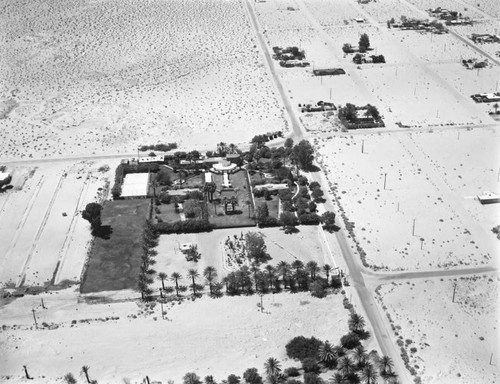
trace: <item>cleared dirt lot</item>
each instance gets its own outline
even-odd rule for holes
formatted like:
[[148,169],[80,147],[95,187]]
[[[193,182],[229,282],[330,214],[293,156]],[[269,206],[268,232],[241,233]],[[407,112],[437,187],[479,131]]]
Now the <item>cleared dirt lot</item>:
[[[0,196],[0,237],[7,240],[0,243],[0,285],[5,286],[42,286],[51,283],[58,283],[64,280],[78,281],[85,258],[86,245],[90,240],[90,232],[86,223],[80,216],[80,212],[87,203],[97,200],[99,191],[105,186],[106,173],[97,171],[98,165],[87,162],[43,165],[24,174],[28,177],[21,190],[13,189]],[[16,172],[15,166],[11,171]]]
[[[491,164],[498,164],[497,150],[499,143],[497,131],[479,130],[461,132],[461,139],[457,141],[457,132],[440,133],[422,132],[411,134],[405,132],[385,134],[359,134],[332,137],[318,142],[321,161],[328,171],[331,186],[349,220],[355,223],[355,234],[366,253],[368,264],[389,269],[432,269],[437,267],[488,264],[497,252],[496,240],[486,224],[495,221],[496,208],[492,206],[482,206],[473,198],[481,188],[498,186]],[[442,149],[452,141],[458,143],[451,153]],[[459,189],[448,186],[446,180],[453,180],[453,184],[460,180]],[[484,149],[473,154],[471,147]],[[472,167],[470,171],[464,171],[468,163]],[[415,232],[412,224],[415,218]],[[361,154],[363,144],[365,153]],[[387,184],[384,190],[384,178]]]
[[[449,279],[417,280],[384,285],[378,290],[378,298],[393,322],[394,339],[400,340],[408,354],[410,366],[414,367],[424,383],[494,383],[499,381],[498,363],[499,346],[498,319],[498,276],[494,274],[463,278]],[[456,288],[455,301],[452,301],[455,284]]]

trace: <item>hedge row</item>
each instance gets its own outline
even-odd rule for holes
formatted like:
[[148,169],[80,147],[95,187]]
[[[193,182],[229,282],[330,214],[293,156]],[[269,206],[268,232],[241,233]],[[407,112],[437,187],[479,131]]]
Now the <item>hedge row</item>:
[[187,220],[185,221],[178,221],[171,223],[165,223],[165,222],[154,224],[154,228],[157,232],[161,234],[180,233],[190,233],[210,231],[212,230],[214,226],[206,220]]

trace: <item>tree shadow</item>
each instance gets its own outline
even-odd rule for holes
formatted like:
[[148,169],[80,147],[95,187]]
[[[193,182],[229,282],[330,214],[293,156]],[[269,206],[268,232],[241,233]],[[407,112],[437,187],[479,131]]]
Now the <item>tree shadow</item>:
[[341,228],[338,226],[334,224],[335,225],[327,226],[323,226],[323,229],[328,232],[330,233],[334,233],[340,231]]
[[304,169],[308,172],[317,172],[321,170],[321,168],[314,164],[310,165],[307,169]]
[[92,231],[92,235],[96,237],[103,238],[101,239],[109,240],[113,231],[113,230],[110,225],[104,225],[97,228],[94,228]]

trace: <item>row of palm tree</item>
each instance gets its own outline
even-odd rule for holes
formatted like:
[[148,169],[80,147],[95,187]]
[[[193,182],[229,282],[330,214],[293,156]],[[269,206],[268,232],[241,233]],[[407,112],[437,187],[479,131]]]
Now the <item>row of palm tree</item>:
[[[207,266],[202,273],[209,288],[209,294],[213,297],[220,297],[224,285],[226,293],[231,295],[250,294],[257,292],[266,293],[270,291],[279,291],[283,288],[293,290],[310,290],[310,284],[321,278],[326,284],[330,282],[332,267],[327,264],[320,268],[314,260],[304,264],[301,260],[296,260],[290,264],[283,260],[275,266],[267,264],[263,269],[258,265],[244,266],[226,276],[219,282],[217,281],[218,271],[212,266]],[[179,283],[183,277],[179,272],[173,272],[170,276],[164,272],[160,272],[157,276],[162,285],[161,291],[168,292],[174,292],[179,298],[186,288]],[[189,269],[185,277],[191,280],[191,287],[193,295],[199,294],[202,287],[197,281],[201,276],[196,269]],[[151,262],[148,258],[149,261],[145,260],[141,271],[145,271],[143,276],[154,271],[146,268]],[[152,282],[150,277],[140,278],[140,284]],[[170,280],[176,284],[173,288],[166,286],[165,282]],[[319,272],[324,271],[324,278]]]

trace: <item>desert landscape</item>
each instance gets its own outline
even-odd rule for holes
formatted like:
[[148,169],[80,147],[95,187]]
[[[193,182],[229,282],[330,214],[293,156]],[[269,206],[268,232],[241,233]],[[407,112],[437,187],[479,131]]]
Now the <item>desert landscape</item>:
[[[364,383],[494,383],[499,380],[498,269],[500,214],[500,19],[500,8],[496,0],[207,0],[11,1],[1,0],[0,47],[0,203],[0,383],[313,384]],[[427,11],[439,7],[445,11],[443,18]]]

